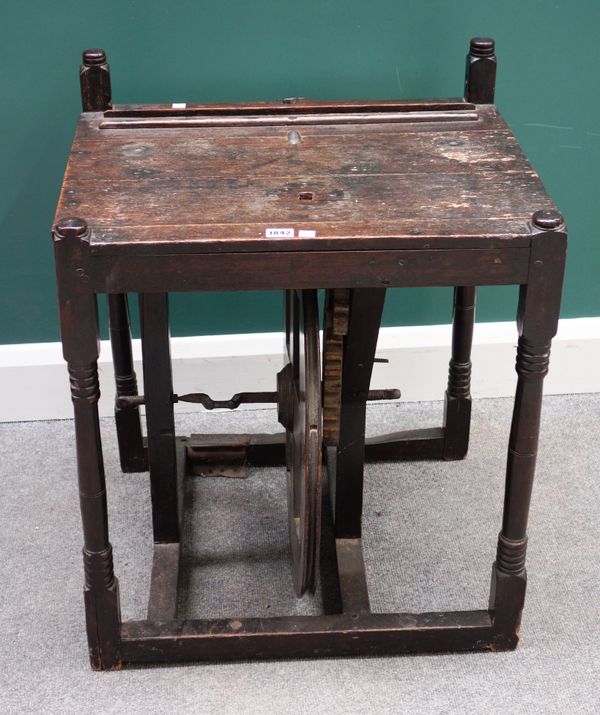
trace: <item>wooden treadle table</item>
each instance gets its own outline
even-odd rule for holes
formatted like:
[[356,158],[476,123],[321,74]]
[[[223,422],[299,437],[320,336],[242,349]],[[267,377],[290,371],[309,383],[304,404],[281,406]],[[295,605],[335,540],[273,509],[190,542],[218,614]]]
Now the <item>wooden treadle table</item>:
[[[493,40],[475,37],[468,53],[464,98],[411,101],[323,102],[291,97],[280,102],[215,105],[112,105],[108,63],[102,50],[86,50],[81,70],[83,112],[79,119],[53,227],[62,336],[74,404],[84,546],[86,619],[91,662],[95,669],[115,669],[128,662],[513,649],[516,645],[525,591],[526,526],[536,458],[543,380],[558,319],[566,242],[564,221],[493,103],[496,66]],[[508,453],[504,514],[493,568],[490,603],[478,611],[380,614],[371,612],[361,546],[363,467],[369,460],[463,459],[468,447],[471,408],[470,365],[476,285],[519,284],[517,371],[518,383]],[[181,621],[177,617],[184,479],[192,475],[244,476],[248,465],[279,465],[288,482],[291,575],[298,595],[315,590],[320,571],[334,572],[337,592],[322,616]],[[168,293],[178,291],[273,290],[285,290],[285,363],[270,392],[244,392],[222,401],[202,392],[180,395],[174,392],[169,351]],[[399,389],[369,390],[386,287],[454,286],[453,339],[442,427],[398,432],[364,441],[366,402],[400,397]],[[123,472],[150,470],[155,547],[147,621],[121,622],[118,587],[113,568],[98,417],[98,331],[95,301],[100,293],[108,294],[111,339],[117,386],[115,417]],[[283,434],[174,435],[173,404],[181,400],[229,410],[248,402],[276,404]],[[127,293],[139,293],[145,394],[139,395],[133,367]],[[323,519],[332,523],[334,561],[319,563]],[[321,340],[317,288],[326,290]],[[142,437],[139,405],[146,406],[147,439]],[[328,470],[329,494],[322,502],[323,464]]]

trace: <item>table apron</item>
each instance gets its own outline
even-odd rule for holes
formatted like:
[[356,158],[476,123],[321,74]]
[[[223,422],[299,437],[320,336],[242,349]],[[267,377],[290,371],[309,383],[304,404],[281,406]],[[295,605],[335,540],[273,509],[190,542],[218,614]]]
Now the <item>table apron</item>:
[[124,256],[89,254],[84,279],[96,293],[266,290],[347,287],[421,287],[432,286],[524,284],[528,282],[530,247],[508,247],[503,249],[445,249],[356,251],[232,253]]

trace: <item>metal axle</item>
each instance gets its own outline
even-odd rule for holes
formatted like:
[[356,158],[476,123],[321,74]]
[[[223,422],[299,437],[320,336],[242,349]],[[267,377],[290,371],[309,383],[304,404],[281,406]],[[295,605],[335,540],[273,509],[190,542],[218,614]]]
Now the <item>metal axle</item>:
[[[205,393],[190,393],[182,395],[173,394],[172,402],[186,402],[200,404],[207,410],[220,409],[236,409],[242,404],[261,404],[278,404],[278,392],[272,392],[243,392],[234,394],[229,400],[215,400]],[[398,399],[402,396],[400,390],[395,388],[385,389],[369,390],[368,401],[391,400]],[[135,396],[122,396],[117,399],[117,407],[122,408],[133,408],[145,404],[145,398],[142,394]]]

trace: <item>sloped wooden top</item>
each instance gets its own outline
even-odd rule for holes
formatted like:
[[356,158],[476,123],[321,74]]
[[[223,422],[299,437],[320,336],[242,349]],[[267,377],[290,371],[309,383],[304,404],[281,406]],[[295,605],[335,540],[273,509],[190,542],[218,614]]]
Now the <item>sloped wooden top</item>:
[[85,113],[80,116],[55,219],[73,216],[84,218],[91,229],[91,249],[106,252],[130,250],[152,253],[332,249],[439,247],[525,245],[530,241],[530,217],[535,210],[555,208],[511,132],[493,105],[470,105],[461,100],[434,100],[427,102],[316,103],[233,105],[189,105],[182,110],[166,106],[120,106],[103,113]]

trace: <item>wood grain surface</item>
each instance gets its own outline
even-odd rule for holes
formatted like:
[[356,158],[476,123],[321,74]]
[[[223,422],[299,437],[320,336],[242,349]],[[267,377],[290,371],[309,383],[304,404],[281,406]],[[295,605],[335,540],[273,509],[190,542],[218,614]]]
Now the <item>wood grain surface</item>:
[[[358,109],[372,122],[289,126],[281,123],[282,116],[269,105],[234,110],[223,104],[170,111],[165,106],[117,107],[104,113],[81,114],[56,214],[57,218],[76,215],[85,218],[90,228],[92,247],[112,253],[131,243],[145,252],[210,252],[328,250],[344,247],[352,250],[421,247],[424,241],[435,241],[435,247],[491,247],[505,245],[507,240],[527,246],[531,232],[529,221],[534,210],[554,208],[540,181],[494,106],[438,101],[433,103],[311,104],[287,107],[285,117],[303,122],[308,117],[353,117]],[[244,126],[184,126],[200,117],[247,122]],[[268,228],[293,228],[294,238],[267,238]],[[406,120],[378,122],[376,118],[392,111]],[[135,123],[149,119],[156,123],[176,121],[176,125],[145,127]],[[120,122],[134,122],[127,128],[110,128],[116,116]],[[465,107],[474,107],[475,120],[462,118]]]

